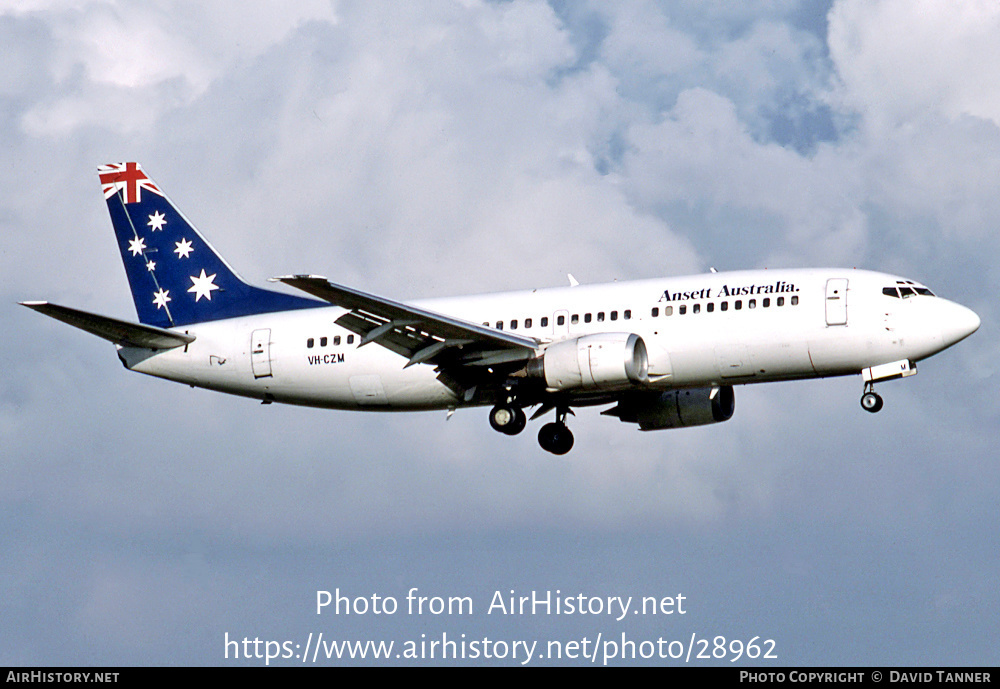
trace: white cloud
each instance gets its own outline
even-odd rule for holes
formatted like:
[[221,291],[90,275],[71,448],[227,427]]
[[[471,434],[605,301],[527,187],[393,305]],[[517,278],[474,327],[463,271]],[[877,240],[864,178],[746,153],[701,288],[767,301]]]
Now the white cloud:
[[250,60],[286,38],[296,28],[309,21],[335,22],[335,16],[329,3],[315,0],[286,7],[266,3],[250,11],[244,2],[190,4],[166,1],[157,3],[118,3],[101,0],[78,3],[42,3],[11,7],[6,11],[20,20],[42,22],[50,32],[52,49],[47,65],[55,92],[25,114],[24,126],[29,134],[62,136],[89,124],[127,131],[146,130],[165,109],[189,104],[236,63]]
[[1000,6],[989,0],[965,0],[961,2],[941,2],[934,0],[882,0],[878,2],[863,0],[840,0],[829,14],[829,49],[844,87],[842,96],[848,105],[864,114],[866,122],[878,132],[928,117],[943,116],[953,120],[965,115],[991,120],[1000,126],[1000,43],[996,39],[1000,29]]
[[858,129],[854,132],[857,174],[865,179],[867,203],[889,215],[898,228],[886,228],[887,233],[903,235],[917,245],[935,240],[934,235],[916,229],[924,225],[954,241],[987,240],[996,246],[994,228],[1000,221],[1000,203],[989,188],[1000,169],[1000,46],[995,39],[1000,23],[1000,9],[995,3],[972,1],[957,3],[887,1],[875,3],[846,1],[836,3],[830,14],[830,53],[840,82],[831,93],[831,101],[855,112]]

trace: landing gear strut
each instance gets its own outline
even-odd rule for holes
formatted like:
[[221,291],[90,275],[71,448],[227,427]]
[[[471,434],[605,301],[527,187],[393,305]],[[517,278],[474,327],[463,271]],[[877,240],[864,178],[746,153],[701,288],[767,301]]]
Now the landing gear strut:
[[554,454],[562,455],[567,453],[573,448],[574,438],[572,433],[565,424],[565,417],[569,408],[559,407],[556,413],[556,421],[543,425],[538,434],[539,445],[545,450]]
[[882,409],[884,404],[882,397],[875,392],[873,382],[867,383],[865,391],[861,398],[860,402],[863,409],[871,413],[876,413]]

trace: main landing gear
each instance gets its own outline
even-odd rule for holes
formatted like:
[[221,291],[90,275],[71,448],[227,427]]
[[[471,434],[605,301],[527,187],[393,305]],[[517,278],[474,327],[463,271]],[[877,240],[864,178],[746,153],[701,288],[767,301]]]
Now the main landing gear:
[[[573,448],[574,438],[572,433],[565,424],[565,417],[570,411],[565,407],[559,407],[556,411],[556,421],[543,425],[538,434],[539,445],[545,450],[554,454],[562,455],[567,453]],[[527,422],[527,417],[521,408],[512,403],[496,405],[490,412],[489,417],[491,426],[496,430],[507,435],[516,435],[523,431]]]
[[574,442],[574,438],[572,433],[566,425],[564,421],[565,412],[557,413],[557,421],[543,425],[539,431],[538,438],[539,443],[542,448],[547,451],[557,455],[563,455],[567,453],[572,449]]
[[495,430],[508,435],[516,435],[523,431],[527,422],[527,417],[523,410],[519,407],[512,405],[498,405],[491,410],[489,417],[490,423]]
[[860,402],[863,409],[871,413],[876,413],[882,409],[884,404],[882,397],[875,392],[873,381],[866,384],[865,391],[861,398]]

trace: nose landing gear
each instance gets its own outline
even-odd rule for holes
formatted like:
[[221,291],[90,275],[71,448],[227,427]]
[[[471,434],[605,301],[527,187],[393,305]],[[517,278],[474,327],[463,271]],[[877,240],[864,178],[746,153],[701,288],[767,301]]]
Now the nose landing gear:
[[871,413],[876,413],[882,409],[884,404],[882,397],[875,392],[873,382],[866,383],[866,388],[860,402],[863,409]]

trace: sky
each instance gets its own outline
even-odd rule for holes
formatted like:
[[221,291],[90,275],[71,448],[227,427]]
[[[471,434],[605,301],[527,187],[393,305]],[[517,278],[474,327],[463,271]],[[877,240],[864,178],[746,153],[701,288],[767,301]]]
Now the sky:
[[[539,644],[529,664],[685,664],[685,659],[610,657],[606,641],[679,642],[711,656],[721,637],[725,653],[691,665],[997,665],[999,404],[995,393],[1000,206],[1000,5],[984,0],[557,1],[301,2],[290,4],[7,0],[0,2],[0,318],[6,338],[0,398],[0,665],[290,665],[316,640],[466,641],[469,658],[317,660],[317,664],[522,664],[529,643]],[[491,431],[485,410],[381,415],[270,406],[128,373],[108,343],[16,305],[37,298],[129,320],[136,318],[97,179],[97,165],[135,159],[248,281],[308,272],[397,300],[551,286],[666,276],[725,269],[842,266],[901,273],[978,312],[983,326],[972,338],[919,365],[920,375],[879,387],[887,405],[877,416],[860,410],[861,377],[739,387],[734,418],[721,425],[646,433],[585,408],[571,421],[577,446],[563,458],[539,450],[535,423],[514,439]],[[508,614],[491,603],[534,591],[605,606],[596,614]],[[681,597],[685,612],[608,615],[609,598]],[[413,595],[471,601],[471,610],[415,614],[406,602]],[[545,644],[586,641],[596,658],[539,658]],[[317,591],[337,592],[364,611],[317,609]],[[747,658],[753,640],[777,658]],[[392,598],[396,612],[373,610]]]

